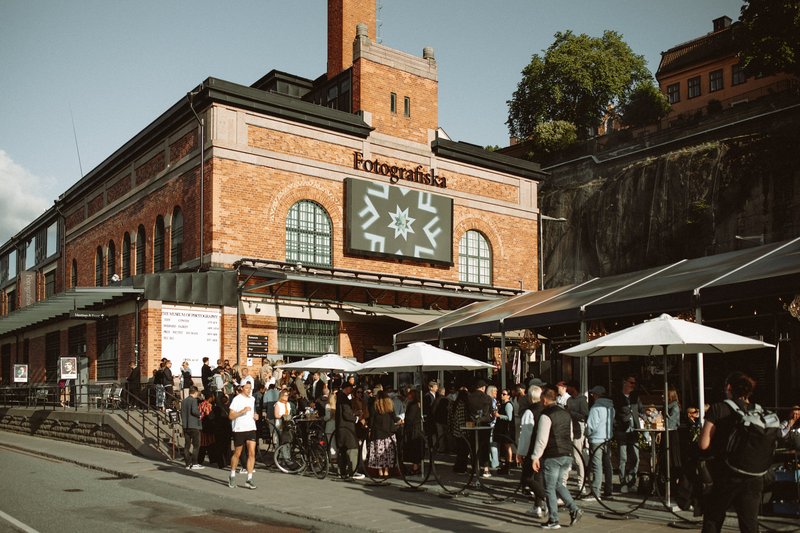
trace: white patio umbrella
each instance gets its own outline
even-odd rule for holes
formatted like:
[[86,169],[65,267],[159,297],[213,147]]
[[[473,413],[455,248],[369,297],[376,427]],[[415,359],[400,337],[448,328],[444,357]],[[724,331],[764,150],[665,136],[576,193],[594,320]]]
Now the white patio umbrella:
[[[665,404],[664,415],[668,417],[668,392],[667,355],[691,353],[724,353],[763,348],[774,348],[774,345],[699,324],[679,319],[664,313],[658,317],[562,351],[562,354],[578,357],[627,355],[634,356],[640,355],[647,356],[662,355],[664,364],[664,396]],[[669,433],[665,430],[666,464],[666,478],[670,480],[669,445]],[[670,498],[670,486],[669,481],[666,485],[665,499],[667,507],[671,507]]]
[[319,371],[334,370],[346,372],[359,372],[361,368],[361,364],[357,362],[355,358],[347,358],[337,354],[325,354],[325,355],[308,359],[300,360],[295,362],[281,365],[277,368],[283,369],[298,370]]
[[432,371],[445,370],[474,370],[494,368],[493,365],[483,362],[446,350],[422,342],[418,342],[362,364],[359,373],[375,373],[413,371],[419,369]]
[[[367,362],[361,365],[360,373],[375,373],[413,371],[418,371],[420,375],[420,399],[422,399],[423,392],[422,375],[423,370],[435,371],[444,370],[469,370],[492,369],[493,365],[483,362],[446,350],[422,342],[418,342]],[[420,423],[424,435],[424,426],[423,422],[424,414],[421,409]],[[424,460],[421,466],[424,470]]]

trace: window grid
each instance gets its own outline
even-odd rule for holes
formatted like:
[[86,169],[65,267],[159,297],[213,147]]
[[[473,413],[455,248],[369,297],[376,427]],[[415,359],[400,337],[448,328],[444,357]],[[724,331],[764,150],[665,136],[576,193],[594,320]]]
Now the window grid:
[[98,247],[96,251],[95,268],[95,286],[103,286],[103,257],[102,248]]
[[713,92],[721,90],[724,88],[723,78],[724,78],[722,69],[718,69],[709,73],[709,88],[710,92]]
[[680,102],[680,82],[671,84],[667,87],[668,100],[671,105],[675,103]]
[[98,380],[105,379],[109,379],[114,380],[118,378],[117,374],[118,364],[117,335],[117,319],[115,317],[98,323],[97,342],[97,357],[96,368]]
[[331,266],[332,235],[330,218],[320,205],[312,201],[304,200],[293,205],[290,209],[287,217],[286,230],[286,253],[287,261],[319,266]]
[[491,252],[487,240],[480,232],[474,231],[467,231],[461,238],[459,246],[459,263],[460,281],[467,283],[473,283],[487,285],[491,285]]
[[732,66],[732,85],[737,85],[745,83],[747,78],[743,68],[741,64],[736,64]]
[[171,261],[170,266],[174,269],[180,266],[183,261],[183,218],[180,208],[176,208],[174,212],[171,228]]
[[113,240],[108,242],[107,261],[107,276],[109,281],[116,272],[116,268],[115,245]]
[[164,270],[164,244],[165,230],[163,217],[158,216],[156,221],[154,238],[153,255],[153,259],[154,263],[153,268],[153,272],[160,272]]
[[131,241],[129,233],[125,233],[123,243],[122,254],[121,252],[122,270],[121,277],[124,279],[130,277],[131,273],[131,262],[130,264],[131,256]]
[[146,234],[143,226],[139,226],[136,243],[136,275],[142,275],[145,271]]
[[701,80],[699,76],[688,79],[687,86],[688,89],[687,96],[689,99],[697,97],[701,95]]
[[321,355],[328,353],[338,353],[338,322],[320,321],[292,318],[278,318],[278,353],[285,354]]

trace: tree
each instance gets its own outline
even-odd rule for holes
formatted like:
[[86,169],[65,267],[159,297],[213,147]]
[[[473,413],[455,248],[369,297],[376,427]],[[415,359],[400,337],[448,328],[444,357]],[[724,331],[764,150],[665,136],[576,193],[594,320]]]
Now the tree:
[[548,121],[563,120],[575,124],[581,137],[597,128],[609,107],[623,102],[634,87],[641,82],[651,78],[643,57],[634,53],[617,32],[605,31],[600,39],[583,34],[576,35],[569,31],[556,33],[554,42],[541,56],[534,54],[530,62],[522,71],[522,78],[509,103],[509,117],[507,123],[511,135],[520,139],[530,138],[536,125]]
[[533,147],[536,155],[544,155],[563,150],[572,144],[577,141],[577,130],[575,125],[566,121],[548,121],[540,123],[535,126],[533,135],[534,143]]
[[621,107],[620,111],[622,122],[626,125],[634,127],[639,127],[654,123],[665,117],[671,110],[671,106],[666,96],[656,87],[652,81],[648,80],[637,85],[631,93],[628,99]]
[[736,35],[745,71],[749,75],[769,75],[784,72],[800,76],[800,11],[800,3],[796,0],[745,0],[745,4],[742,8]]

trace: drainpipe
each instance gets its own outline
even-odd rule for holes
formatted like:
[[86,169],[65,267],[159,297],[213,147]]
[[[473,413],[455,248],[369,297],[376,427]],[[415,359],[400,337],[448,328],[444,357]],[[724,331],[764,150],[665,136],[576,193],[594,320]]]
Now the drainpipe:
[[140,329],[139,320],[140,306],[141,296],[137,295],[136,299],[135,324],[135,334],[134,353],[134,357],[136,365],[139,369],[140,376],[141,376],[140,359]]
[[[205,157],[204,150],[205,143],[204,126],[204,119],[200,117],[194,108],[193,103],[193,99],[203,88],[202,83],[197,90],[187,93],[187,99],[191,110],[198,124],[200,143],[200,190],[199,235],[199,250],[200,248],[198,271],[202,271],[204,264],[204,161]],[[237,365],[238,363],[238,353],[237,355]]]

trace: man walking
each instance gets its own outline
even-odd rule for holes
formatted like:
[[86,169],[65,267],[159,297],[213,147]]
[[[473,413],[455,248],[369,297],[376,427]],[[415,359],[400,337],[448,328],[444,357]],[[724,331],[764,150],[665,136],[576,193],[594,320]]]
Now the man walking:
[[184,435],[184,453],[186,469],[197,470],[205,468],[198,463],[198,457],[200,445],[200,434],[202,427],[198,403],[199,391],[196,386],[191,386],[187,397],[182,400],[181,405],[181,418]]
[[564,477],[571,467],[572,459],[572,425],[571,418],[568,412],[557,404],[557,396],[555,391],[548,388],[542,392],[541,399],[544,408],[538,422],[535,445],[532,460],[532,466],[535,471],[543,470],[545,490],[549,515],[548,521],[542,525],[542,529],[560,529],[558,513],[558,498],[562,499],[569,511],[570,517],[570,526],[574,525],[581,519],[583,512],[575,503],[563,482]]
[[244,446],[247,445],[247,479],[245,485],[247,489],[256,489],[253,479],[253,474],[255,462],[256,426],[258,415],[255,409],[255,398],[251,395],[252,385],[248,382],[240,387],[240,392],[233,399],[229,407],[229,418],[232,428],[234,444],[234,450],[231,460],[231,468],[229,480],[229,488],[236,488],[235,478],[237,465]]

